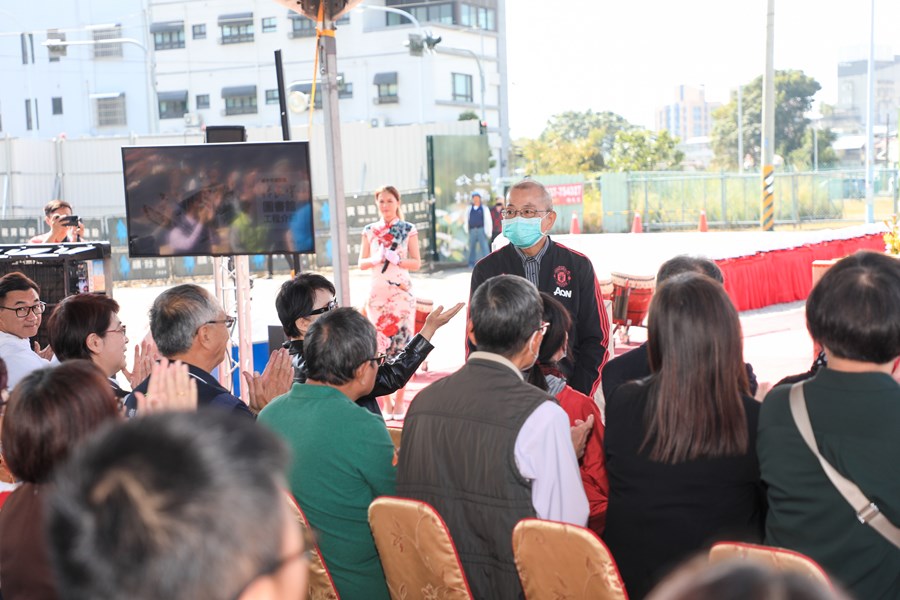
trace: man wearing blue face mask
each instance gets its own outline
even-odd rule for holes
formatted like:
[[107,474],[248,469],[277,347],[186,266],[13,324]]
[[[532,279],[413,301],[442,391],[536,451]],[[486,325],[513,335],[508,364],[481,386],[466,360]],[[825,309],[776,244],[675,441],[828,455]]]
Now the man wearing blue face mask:
[[593,396],[599,384],[601,370],[608,357],[609,321],[603,305],[600,288],[590,258],[551,240],[547,233],[552,229],[557,216],[552,207],[552,198],[544,186],[535,180],[525,179],[513,185],[508,192],[507,205],[503,212],[503,234],[511,243],[490,254],[476,264],[471,278],[470,297],[482,282],[494,276],[502,274],[518,275],[531,281],[539,290],[552,295],[564,304],[572,317],[572,327],[569,333],[570,352],[560,364],[571,386],[584,394]]

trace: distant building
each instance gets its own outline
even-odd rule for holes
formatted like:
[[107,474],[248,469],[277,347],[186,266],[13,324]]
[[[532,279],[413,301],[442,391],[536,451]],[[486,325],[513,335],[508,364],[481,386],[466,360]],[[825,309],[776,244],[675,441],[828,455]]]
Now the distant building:
[[[0,66],[7,75],[6,85],[0,86],[0,135],[48,138],[66,132],[67,136],[197,132],[205,125],[279,126],[280,119],[273,51],[282,49],[286,90],[293,120],[308,121],[305,105],[311,98],[316,42],[316,23],[269,0],[221,0],[209,3],[184,0],[122,0],[116,3],[92,2],[90,11],[78,9],[79,2],[62,3],[51,11],[39,3],[18,5],[13,20],[3,17],[4,29],[17,29],[24,33],[0,35]],[[416,46],[419,32],[404,16],[382,10],[357,8],[337,22],[339,109],[343,122],[363,121],[373,126],[456,121],[462,112],[471,111],[487,123],[491,149],[499,165],[508,147],[504,0],[373,0],[368,3],[412,13],[439,42],[432,51],[413,56],[408,45]],[[323,87],[317,87],[314,108],[321,108]],[[56,48],[42,45],[48,40],[64,40]],[[313,122],[322,122],[323,113],[317,109]],[[104,39],[124,39],[121,43],[103,43]]]
[[[850,133],[861,132],[866,126],[868,94],[867,71],[867,59],[860,59],[839,63],[838,68],[838,99],[834,109],[833,123],[826,123],[835,129]],[[874,124],[883,126],[888,124],[889,119],[892,127],[896,125],[895,121],[900,107],[900,55],[895,55],[889,58],[885,57],[875,61],[875,77]]]
[[721,105],[720,103],[710,103],[705,100],[705,91],[702,86],[698,88],[682,85],[676,89],[677,102],[663,107],[657,111],[656,124],[656,130],[665,130],[684,141],[693,138],[709,136],[712,128],[712,111]]

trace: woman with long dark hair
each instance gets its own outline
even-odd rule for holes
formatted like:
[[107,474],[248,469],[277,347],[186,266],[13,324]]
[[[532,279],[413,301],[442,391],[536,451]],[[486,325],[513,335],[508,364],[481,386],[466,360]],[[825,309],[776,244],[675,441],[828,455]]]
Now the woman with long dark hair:
[[688,556],[721,539],[760,542],[765,512],[764,496],[755,449],[759,405],[749,394],[747,374],[742,355],[742,335],[738,315],[722,285],[703,275],[688,272],[668,280],[657,290],[649,309],[648,346],[651,374],[648,378],[621,386],[607,399],[605,451],[610,490],[605,539],[618,564],[630,598],[641,599],[671,569]]
[[554,396],[569,417],[571,426],[576,426],[593,419],[579,462],[581,476],[590,507],[588,526],[599,535],[603,532],[606,516],[608,488],[603,449],[604,428],[599,408],[592,398],[570,387],[559,368],[559,362],[568,352],[568,332],[571,326],[571,317],[563,304],[546,292],[540,292],[543,305],[543,321],[549,324],[540,347],[538,358],[534,366],[528,372],[527,381]]

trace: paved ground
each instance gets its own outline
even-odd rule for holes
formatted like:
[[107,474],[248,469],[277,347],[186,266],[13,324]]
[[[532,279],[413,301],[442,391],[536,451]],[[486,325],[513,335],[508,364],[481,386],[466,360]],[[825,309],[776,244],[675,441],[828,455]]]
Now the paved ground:
[[[745,359],[753,365],[761,384],[777,382],[784,375],[806,371],[812,359],[812,345],[805,328],[803,302],[776,306],[741,314],[744,333]],[[458,368],[464,361],[465,310],[435,335],[433,342],[436,347],[428,359],[428,373],[418,375],[409,391],[416,391],[434,379]],[[414,290],[417,295],[447,305],[468,300],[470,269],[450,269],[430,273],[422,272],[414,274]],[[129,330],[129,337],[132,344],[141,339],[148,329],[148,309],[156,295],[167,287],[163,285],[133,285],[114,289],[114,296],[122,307],[120,315]],[[267,339],[267,325],[279,325],[274,308],[274,299],[279,287],[288,276],[277,276],[272,279],[257,279],[253,282],[252,303],[253,339],[259,341]],[[354,306],[361,307],[367,296],[370,273],[352,269],[350,275],[351,300]],[[646,330],[633,327],[631,337],[632,347],[645,339]],[[212,281],[197,281],[212,290]],[[617,353],[629,350],[630,346],[619,346]]]

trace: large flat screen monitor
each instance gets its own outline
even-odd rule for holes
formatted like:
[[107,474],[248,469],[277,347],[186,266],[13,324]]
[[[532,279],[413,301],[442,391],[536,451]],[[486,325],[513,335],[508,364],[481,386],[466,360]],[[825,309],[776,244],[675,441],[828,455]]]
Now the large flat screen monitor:
[[129,252],[132,257],[211,256],[251,254],[314,253],[314,238],[308,142],[272,142],[140,147],[122,148]]

